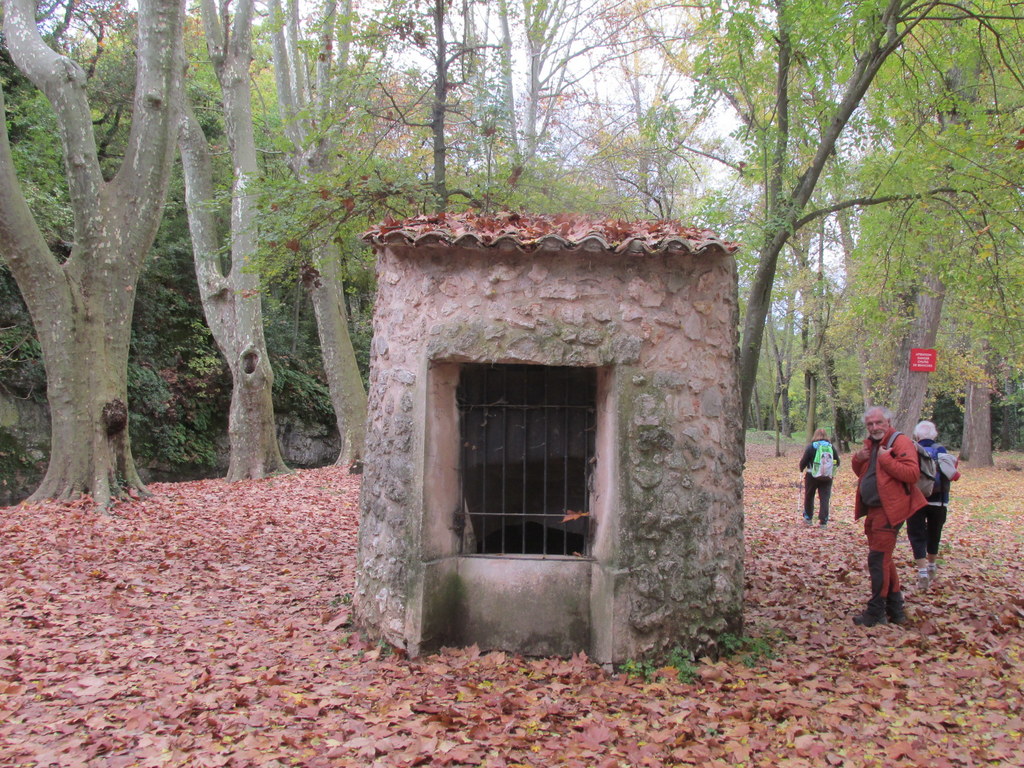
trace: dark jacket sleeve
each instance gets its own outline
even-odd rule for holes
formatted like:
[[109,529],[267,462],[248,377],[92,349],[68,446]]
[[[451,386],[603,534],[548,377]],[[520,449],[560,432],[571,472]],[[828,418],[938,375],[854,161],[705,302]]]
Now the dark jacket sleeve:
[[806,447],[800,462],[799,467],[800,471],[804,471],[809,467],[813,460],[815,451],[813,444],[813,442]]

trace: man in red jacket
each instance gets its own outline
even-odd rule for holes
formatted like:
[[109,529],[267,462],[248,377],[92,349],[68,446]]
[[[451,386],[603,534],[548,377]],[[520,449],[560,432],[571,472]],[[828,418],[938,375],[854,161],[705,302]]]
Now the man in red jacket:
[[877,406],[868,409],[863,416],[867,434],[863,448],[852,457],[852,469],[859,479],[855,505],[855,519],[865,518],[865,531],[869,548],[868,567],[871,584],[871,596],[864,612],[854,617],[854,623],[867,627],[890,622],[902,625],[906,620],[900,582],[893,558],[897,535],[902,524],[928,502],[916,485],[919,475],[919,467],[916,447],[908,436],[895,431],[891,424],[891,411]]

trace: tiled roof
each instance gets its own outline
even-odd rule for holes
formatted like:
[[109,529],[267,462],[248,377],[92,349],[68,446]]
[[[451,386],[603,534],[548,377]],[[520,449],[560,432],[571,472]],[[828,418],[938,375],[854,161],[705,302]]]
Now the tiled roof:
[[363,239],[374,245],[446,246],[534,251],[542,249],[604,251],[619,253],[650,254],[668,252],[699,253],[715,249],[730,253],[736,252],[740,244],[722,240],[713,231],[684,226],[676,221],[649,221],[631,222],[593,219],[574,215],[533,216],[510,213],[483,215],[473,213],[455,214],[421,215],[402,221],[387,219],[363,234]]

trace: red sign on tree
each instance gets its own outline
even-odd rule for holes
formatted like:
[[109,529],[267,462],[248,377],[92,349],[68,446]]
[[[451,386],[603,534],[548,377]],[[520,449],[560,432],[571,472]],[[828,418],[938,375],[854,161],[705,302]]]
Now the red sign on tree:
[[913,372],[933,372],[936,370],[937,356],[936,349],[912,348],[910,352],[909,370]]

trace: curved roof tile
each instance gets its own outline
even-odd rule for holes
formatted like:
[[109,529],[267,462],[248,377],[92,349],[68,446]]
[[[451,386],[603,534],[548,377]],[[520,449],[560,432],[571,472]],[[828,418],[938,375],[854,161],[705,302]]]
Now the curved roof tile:
[[418,247],[449,246],[476,248],[517,248],[528,252],[540,250],[574,250],[607,251],[620,254],[697,253],[714,250],[732,253],[739,249],[739,244],[720,239],[714,232],[686,226],[677,221],[642,221],[602,220],[573,215],[534,216],[512,213],[486,215],[471,213],[424,215],[400,221],[388,218],[363,234],[363,239],[376,246],[407,245]]

